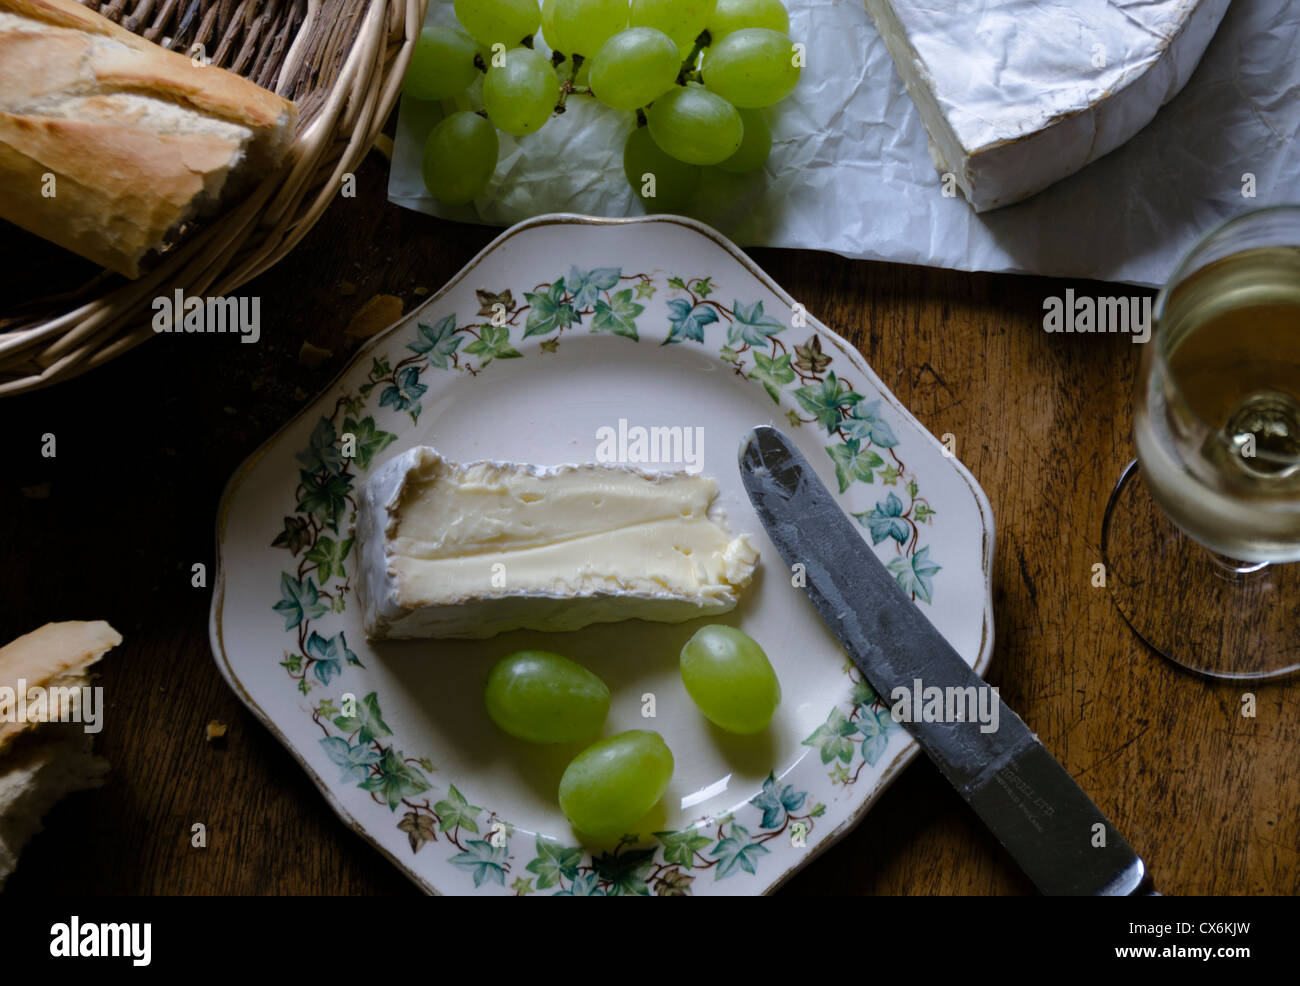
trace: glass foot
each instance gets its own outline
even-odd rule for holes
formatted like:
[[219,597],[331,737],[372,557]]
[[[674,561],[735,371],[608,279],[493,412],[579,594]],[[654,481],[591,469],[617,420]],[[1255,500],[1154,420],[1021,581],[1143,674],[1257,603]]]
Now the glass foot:
[[1178,529],[1151,499],[1135,460],[1126,468],[1111,495],[1103,519],[1101,548],[1108,588],[1124,619],[1152,649],[1184,669],[1213,678],[1258,679],[1280,677],[1300,670],[1300,564],[1265,564],[1237,561],[1214,554]]

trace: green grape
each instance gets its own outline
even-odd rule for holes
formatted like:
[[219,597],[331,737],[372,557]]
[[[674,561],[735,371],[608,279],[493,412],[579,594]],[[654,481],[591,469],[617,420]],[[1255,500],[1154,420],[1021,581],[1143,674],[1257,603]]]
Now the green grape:
[[541,7],[541,30],[547,45],[555,51],[555,46],[552,42],[554,35],[554,11],[556,0],[543,0]]
[[764,28],[746,28],[731,33],[706,51],[702,65],[703,80],[709,89],[740,108],[757,108],[771,105],[788,96],[799,80],[801,70],[794,62],[792,43],[786,35]]
[[658,30],[644,27],[632,27],[615,34],[602,45],[591,62],[590,83],[594,95],[600,102],[619,110],[634,110],[647,105],[674,85],[681,61],[677,47],[667,35]]
[[468,35],[454,28],[435,26],[423,29],[413,52],[402,90],[413,98],[433,101],[453,98],[468,88],[478,74],[473,58],[480,53],[478,44]]
[[594,56],[604,42],[627,26],[629,13],[628,0],[556,0],[553,13],[554,41],[553,48],[567,55],[582,54],[586,59]]
[[706,23],[713,43],[717,42],[734,31],[747,28],[765,28],[785,34],[789,32],[789,16],[781,0],[716,0],[716,4]]
[[681,651],[680,664],[683,682],[688,692],[707,719],[721,728],[734,733],[753,734],[767,727],[780,701],[780,684],[768,659],[756,642],[740,630],[724,625],[711,625],[702,628],[694,634]]
[[539,650],[523,650],[508,655],[496,663],[488,675],[484,697],[489,716],[505,732],[518,738],[539,743],[567,743],[589,739],[599,733],[607,715],[610,702],[610,690],[599,677],[580,665],[558,654]]
[[498,158],[498,141],[495,129],[489,121],[473,112],[464,111],[451,114],[434,127],[426,140],[422,168],[425,185],[434,197],[447,204],[463,204],[471,201],[482,193],[493,175]]
[[467,32],[482,44],[490,48],[493,44],[502,44],[509,48],[521,44],[523,40],[537,32],[541,24],[541,12],[536,0],[454,0],[454,8],[457,19]]
[[580,753],[566,768],[559,785],[559,803],[567,818],[579,832],[599,838],[621,835],[630,831],[662,797],[672,777],[674,762],[671,752],[658,732],[633,729],[599,741]]
[[[625,144],[623,155],[624,174],[648,213],[680,211],[698,190],[703,171],[699,166],[683,162],[667,154],[656,145],[647,127],[638,127],[632,131]],[[648,186],[654,195],[644,194]],[[652,185],[647,175],[653,178]]]
[[630,25],[656,28],[669,36],[677,46],[683,58],[689,54],[697,37],[702,33],[714,8],[714,0],[632,0],[629,21]]
[[742,143],[735,153],[716,166],[723,171],[739,174],[755,171],[763,166],[771,150],[771,131],[761,109],[740,109],[740,113],[744,128]]
[[536,50],[522,47],[505,52],[504,65],[489,67],[483,86],[484,107],[492,123],[504,132],[517,136],[537,131],[549,120],[559,99],[559,82],[550,60]]
[[691,164],[704,165],[716,164],[731,156],[742,143],[743,123],[736,108],[720,96],[698,85],[689,85],[675,88],[656,100],[647,113],[650,132],[656,144],[669,155]]

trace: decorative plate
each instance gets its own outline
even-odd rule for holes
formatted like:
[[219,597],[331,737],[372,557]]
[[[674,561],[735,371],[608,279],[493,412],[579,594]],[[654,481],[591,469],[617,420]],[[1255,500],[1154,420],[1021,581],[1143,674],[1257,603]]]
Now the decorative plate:
[[[916,603],[981,675],[992,653],[992,508],[972,476],[898,403],[856,350],[805,312],[738,249],[703,225],[672,216],[613,221],[552,214],[506,230],[434,297],[367,345],[324,393],[237,469],[218,508],[218,575],[209,625],[215,658],[231,687],[296,757],[342,818],[429,892],[573,895],[768,893],[853,826],[918,749],[845,655],[768,541],[744,494],[735,460],[741,437],[756,423],[775,424],[793,437]],[[725,621],[741,627],[762,645],[780,676],[784,698],[771,727],[756,737],[735,737],[710,726],[687,697],[677,670],[679,648],[705,620],[673,625],[633,621],[553,635],[520,630],[484,641],[366,642],[361,629],[351,524],[357,488],[377,465],[416,444],[430,444],[455,460],[495,459],[547,464],[617,458],[651,468],[699,468],[716,479],[729,527],[750,533],[761,553],[758,578]],[[525,646],[556,650],[588,666],[609,684],[613,697],[605,735],[636,727],[660,731],[676,756],[673,784],[639,834],[594,847],[581,845],[556,805],[556,784],[575,747],[539,747],[509,738],[492,726],[480,699],[486,672],[498,657]]]

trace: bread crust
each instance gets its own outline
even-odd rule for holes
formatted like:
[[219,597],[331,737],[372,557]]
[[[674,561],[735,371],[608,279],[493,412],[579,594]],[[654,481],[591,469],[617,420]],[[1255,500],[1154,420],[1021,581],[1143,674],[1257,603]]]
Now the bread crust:
[[[99,660],[105,652],[121,643],[121,635],[105,621],[66,621],[46,624],[0,648],[0,685],[16,690],[21,679],[27,688],[76,683],[84,675],[85,669]],[[32,724],[23,722],[0,722],[0,753]]]
[[92,67],[103,89],[135,89],[169,97],[205,113],[259,130],[279,126],[284,115],[296,109],[293,103],[234,73],[213,66],[199,67],[187,55],[165,49],[144,39],[73,0],[0,0],[0,10],[6,9],[30,19],[114,40],[126,49],[97,57]]
[[[297,115],[296,105],[235,74],[154,45],[72,0],[0,0],[0,13],[19,15],[0,24],[0,181],[7,193],[0,197],[0,217],[124,275],[139,277],[143,257],[164,245],[168,234],[246,186],[252,173],[268,171],[280,162],[291,138]],[[53,196],[45,178],[53,175]]]
[[[205,174],[227,167],[238,149],[230,142],[197,134],[182,138],[125,132],[122,128],[86,121],[33,118],[0,112],[0,173],[7,188],[37,189],[36,194],[8,195],[0,211],[7,220],[116,272],[138,277],[140,261],[203,192]],[[39,192],[45,174],[55,175],[57,194],[52,200]]]

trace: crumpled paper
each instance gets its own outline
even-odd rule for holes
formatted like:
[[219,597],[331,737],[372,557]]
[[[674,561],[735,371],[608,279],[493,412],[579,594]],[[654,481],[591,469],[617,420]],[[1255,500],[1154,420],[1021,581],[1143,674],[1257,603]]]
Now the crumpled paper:
[[[977,216],[962,197],[941,197],[923,125],[861,0],[787,0],[793,40],[806,42],[808,60],[796,93],[768,112],[775,145],[763,172],[737,177],[710,169],[689,212],[741,245],[821,249],[849,257],[961,269],[1094,278],[1150,286],[1162,284],[1197,238],[1220,221],[1251,208],[1300,199],[1300,57],[1300,4],[1285,0],[1238,0],[1229,9],[1191,80],[1145,129],[1114,152],[1024,202]],[[630,217],[644,212],[621,172],[621,151],[634,117],[575,95],[566,113],[520,141],[501,133],[499,167],[484,196],[472,206],[444,207],[424,190],[420,165],[423,140],[442,111],[437,105],[402,99],[389,186],[389,201],[426,213],[468,222],[504,226],[547,211]],[[451,0],[432,0],[427,22],[455,24]],[[1254,176],[1254,197],[1243,196],[1246,173]]]

